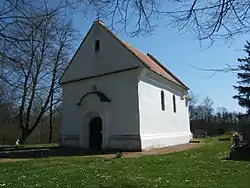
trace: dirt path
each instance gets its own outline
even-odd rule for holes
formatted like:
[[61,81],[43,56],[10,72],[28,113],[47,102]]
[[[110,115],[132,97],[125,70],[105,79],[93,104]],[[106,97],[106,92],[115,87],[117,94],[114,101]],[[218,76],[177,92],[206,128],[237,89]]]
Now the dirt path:
[[[187,143],[189,144],[184,144],[180,145],[167,147],[163,148],[147,150],[148,151],[136,152],[124,152],[123,154],[123,158],[138,158],[143,156],[152,155],[163,154],[172,153],[176,152],[183,151],[194,148],[198,147],[200,145],[197,143]],[[93,155],[96,157],[111,158],[115,157],[115,154],[108,154],[104,155]]]
[[15,158],[11,159],[7,159],[3,158],[2,160],[0,157],[0,163],[14,162],[21,161],[30,160],[28,159],[13,159]]

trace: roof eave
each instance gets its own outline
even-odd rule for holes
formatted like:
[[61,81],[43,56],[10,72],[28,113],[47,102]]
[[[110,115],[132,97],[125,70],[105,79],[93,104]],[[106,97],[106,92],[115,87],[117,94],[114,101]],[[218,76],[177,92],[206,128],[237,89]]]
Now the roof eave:
[[167,78],[161,74],[154,70],[150,67],[145,64],[144,66],[146,66],[144,67],[155,73],[161,77],[167,80],[175,85],[176,85],[186,90],[190,90],[187,86],[183,85],[177,84],[171,80]]
[[178,82],[179,82],[180,85],[188,90],[190,89],[177,77],[169,70],[162,64],[151,54],[148,53],[147,56],[149,57],[155,62],[163,69],[169,74]]

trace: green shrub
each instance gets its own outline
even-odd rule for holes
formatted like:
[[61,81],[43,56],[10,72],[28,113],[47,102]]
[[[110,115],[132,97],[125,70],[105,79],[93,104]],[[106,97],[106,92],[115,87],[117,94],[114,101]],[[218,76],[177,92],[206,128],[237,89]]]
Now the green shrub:
[[123,156],[123,152],[116,152],[115,157],[116,158],[121,158]]
[[218,129],[217,130],[220,135],[221,135],[225,133],[225,130],[221,128],[220,128]]
[[237,131],[228,131],[223,134],[224,135],[231,136]]

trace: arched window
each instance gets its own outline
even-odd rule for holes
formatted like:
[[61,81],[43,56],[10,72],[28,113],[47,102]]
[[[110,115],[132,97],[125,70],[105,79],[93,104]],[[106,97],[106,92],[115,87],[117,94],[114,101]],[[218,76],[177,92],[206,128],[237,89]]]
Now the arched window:
[[174,94],[173,96],[173,110],[175,114],[176,112],[176,99]]
[[162,111],[165,111],[165,100],[164,91],[161,91],[161,105]]

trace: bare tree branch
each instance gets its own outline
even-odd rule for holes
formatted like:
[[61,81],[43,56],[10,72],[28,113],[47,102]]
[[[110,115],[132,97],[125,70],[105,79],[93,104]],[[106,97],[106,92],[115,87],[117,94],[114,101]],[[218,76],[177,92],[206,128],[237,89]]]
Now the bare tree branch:
[[225,73],[232,72],[236,72],[240,69],[236,66],[238,65],[232,65],[226,64],[225,66],[227,67],[221,68],[199,68],[194,66],[190,64],[188,65],[195,69],[201,71],[207,72],[211,72],[212,74],[208,77],[206,78],[211,78],[217,74],[218,73]]
[[[1,56],[1,64],[4,71],[0,74],[0,78],[10,85],[10,87],[17,87],[21,89],[17,92],[20,98],[18,102],[19,106],[19,125],[22,131],[20,143],[24,143],[28,136],[34,131],[41,121],[44,115],[45,117],[50,109],[51,117],[52,118],[54,107],[60,103],[61,91],[59,88],[59,75],[61,75],[62,69],[69,60],[70,55],[68,52],[75,40],[75,31],[70,23],[63,14],[62,9],[58,8],[48,8],[46,0],[45,4],[37,9],[35,8],[27,13],[23,11],[28,17],[17,18],[22,20],[12,26],[10,32],[13,28],[12,38],[22,38],[28,40],[8,40],[4,39],[5,42],[3,46],[0,46]],[[4,50],[8,48],[10,50]]]
[[170,24],[182,31],[184,30],[188,31],[192,30],[196,35],[198,40],[211,40],[211,44],[215,39],[229,39],[235,36],[249,33],[250,29],[250,10],[249,12],[250,4],[249,0],[207,0],[209,1],[201,0],[173,0],[169,1],[157,0],[84,0],[67,0],[68,5],[75,5],[74,8],[78,7],[79,10],[83,9],[85,13],[95,11],[101,19],[111,20],[111,26],[115,31],[119,28],[125,31],[128,35],[133,36],[152,32],[157,24],[155,18],[158,17],[167,18],[160,23],[162,23],[171,19]]

